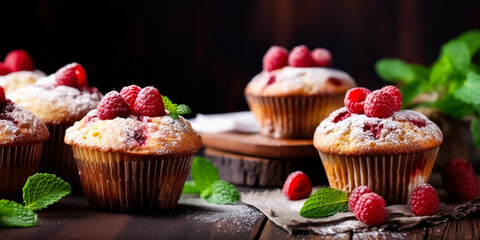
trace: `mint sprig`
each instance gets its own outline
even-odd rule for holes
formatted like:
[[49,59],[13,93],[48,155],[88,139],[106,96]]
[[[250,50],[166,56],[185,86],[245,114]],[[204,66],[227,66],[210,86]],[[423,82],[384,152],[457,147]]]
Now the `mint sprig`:
[[187,105],[183,104],[177,105],[179,104],[175,104],[167,97],[162,95],[162,98],[165,109],[168,111],[168,115],[174,119],[178,119],[178,116],[181,115],[185,115],[191,113],[191,110]]
[[71,192],[71,188],[69,184],[52,174],[42,173],[38,173],[29,177],[23,189],[23,197],[25,204],[25,206],[16,202],[4,199],[0,200],[0,227],[28,227],[35,226],[37,219],[36,211],[43,209],[57,201]]
[[194,159],[191,168],[191,174],[193,181],[186,181],[183,189],[182,194],[199,194],[206,202],[216,204],[232,204],[238,202],[240,196],[237,189],[234,186],[227,182],[219,179],[218,170],[211,161],[206,158],[196,156]]
[[323,188],[317,191],[310,196],[304,204],[300,211],[300,215],[307,218],[320,218],[330,216],[335,214],[339,212],[344,212],[348,210],[348,197],[345,192],[340,190],[327,187],[329,188]]

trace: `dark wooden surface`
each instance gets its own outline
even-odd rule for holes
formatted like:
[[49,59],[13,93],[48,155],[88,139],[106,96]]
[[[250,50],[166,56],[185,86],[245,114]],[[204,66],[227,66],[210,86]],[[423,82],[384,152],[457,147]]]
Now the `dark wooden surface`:
[[[306,234],[289,235],[286,231],[275,225],[257,210],[251,207],[242,205],[226,206],[219,206],[191,204],[183,199],[177,207],[171,210],[153,213],[133,214],[103,212],[90,209],[83,196],[68,196],[68,197],[40,212],[37,226],[30,228],[0,229],[0,239],[131,239],[259,239],[263,240],[272,239],[480,239],[480,211],[457,221],[453,221],[433,226],[424,226],[408,231],[399,231],[387,230],[363,232],[359,233],[349,232],[341,234],[322,236],[317,236]],[[240,191],[248,191],[253,189],[241,187]]]

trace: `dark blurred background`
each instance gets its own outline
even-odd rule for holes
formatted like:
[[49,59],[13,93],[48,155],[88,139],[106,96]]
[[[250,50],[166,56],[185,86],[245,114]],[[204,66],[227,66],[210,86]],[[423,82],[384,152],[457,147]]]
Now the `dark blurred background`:
[[37,68],[49,74],[66,64],[75,61],[81,63],[85,67],[91,85],[97,86],[103,93],[132,84],[142,86],[153,85],[176,102],[185,103],[191,107],[195,113],[214,113],[247,110],[242,91],[250,79],[262,69],[261,59],[271,45],[280,45],[290,49],[297,45],[304,44],[310,48],[323,47],[329,49],[333,56],[333,67],[344,70],[354,77],[360,86],[375,88],[384,85],[373,69],[375,61],[385,57],[400,58],[407,61],[430,65],[436,59],[441,45],[466,30],[480,28],[480,1],[423,1],[407,0],[333,1],[271,0],[245,1],[240,0],[196,1],[96,1],[92,3],[81,1],[3,1],[0,10],[2,22],[0,37],[0,61],[11,49],[24,48],[32,55]]

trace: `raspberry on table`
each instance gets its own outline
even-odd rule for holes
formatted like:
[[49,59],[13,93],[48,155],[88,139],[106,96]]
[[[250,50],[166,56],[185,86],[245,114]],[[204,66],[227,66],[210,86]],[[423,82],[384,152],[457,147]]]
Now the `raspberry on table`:
[[447,183],[446,188],[450,199],[461,202],[466,202],[471,201],[477,198],[479,191],[479,181],[477,177],[473,171],[469,171],[464,169],[459,169],[456,171],[454,171]]
[[441,174],[442,182],[444,185],[448,185],[447,184],[452,177],[451,177],[455,171],[459,170],[463,170],[468,171],[473,173],[474,172],[473,165],[465,159],[461,158],[457,158],[447,163],[443,168]]
[[385,200],[380,196],[375,193],[371,192],[372,193],[366,193],[360,196],[360,197],[356,203],[355,210],[355,217],[362,222],[370,226],[374,225],[378,225],[382,223],[386,219],[388,214],[385,208],[386,204]]
[[288,57],[288,65],[294,67],[313,67],[316,65],[312,58],[311,54],[309,50],[305,45],[301,45],[294,48],[293,48]]
[[12,72],[12,70],[6,66],[4,64],[0,63],[0,76],[6,75]]
[[355,213],[355,207],[358,200],[363,194],[370,193],[373,191],[367,186],[362,185],[354,189],[351,193],[348,200],[349,209],[353,212]]
[[25,70],[31,71],[35,70],[33,61],[29,54],[24,50],[20,49],[16,49],[18,50],[13,50],[9,52],[6,56],[4,60],[4,65],[10,69],[13,72]]
[[310,180],[306,174],[301,171],[297,171],[292,173],[287,177],[287,179],[283,186],[283,192],[286,197],[291,200],[297,200],[309,197],[309,196],[312,191],[312,185]]
[[415,188],[410,197],[410,202],[412,213],[417,216],[422,216],[433,215],[437,213],[440,205],[440,203],[438,195],[434,188],[428,184],[425,183],[420,185]]
[[282,68],[288,65],[288,52],[285,48],[278,46],[271,46],[264,56],[262,60],[263,64],[263,69],[267,71],[271,71],[273,70]]
[[364,107],[365,115],[369,117],[387,118],[393,115],[394,111],[395,101],[392,96],[388,93],[380,90],[376,90],[367,95],[365,100]]
[[393,105],[395,106],[394,111],[400,111],[402,106],[402,95],[400,91],[399,91],[397,87],[390,85],[391,86],[386,86],[381,89],[381,90],[390,94],[394,100],[395,104]]
[[84,68],[80,64],[76,63],[72,63],[65,66],[58,70],[55,74],[55,79],[58,85],[62,85],[67,86],[78,88],[88,87],[88,83],[86,75]]
[[113,119],[117,117],[128,117],[130,114],[130,110],[128,105],[120,94],[116,91],[111,91],[105,95],[99,104],[97,108],[97,115],[99,119],[104,120]]
[[326,67],[330,66],[332,58],[331,54],[327,49],[321,48],[317,48],[313,50],[311,54],[313,60],[317,66],[322,67]]
[[124,86],[120,92],[121,95],[125,101],[129,106],[132,112],[133,112],[134,108],[134,105],[139,92],[142,90],[141,88],[135,85],[131,85],[126,87],[125,88]]
[[164,115],[166,114],[165,109],[161,95],[157,89],[153,87],[145,87],[139,92],[134,105],[134,113],[144,116],[154,117]]
[[364,106],[366,97],[371,93],[368,89],[360,87],[356,87],[358,88],[353,88],[348,91],[347,92],[345,96],[344,101],[345,106],[350,112],[359,114],[363,114],[364,112]]

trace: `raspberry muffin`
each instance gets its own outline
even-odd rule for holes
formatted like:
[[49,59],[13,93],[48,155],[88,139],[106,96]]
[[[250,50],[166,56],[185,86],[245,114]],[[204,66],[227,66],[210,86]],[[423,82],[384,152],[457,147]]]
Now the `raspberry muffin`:
[[7,94],[19,88],[35,83],[38,79],[47,76],[42,72],[35,69],[34,64],[32,59],[26,51],[18,49],[20,50],[14,50],[8,53],[3,63],[0,63],[0,84],[4,89]]
[[65,66],[57,71],[56,73],[44,78],[39,79],[34,85],[29,85],[17,90],[7,95],[11,100],[21,105],[35,114],[41,120],[45,123],[49,130],[51,137],[44,145],[40,167],[40,171],[52,173],[70,183],[74,191],[80,189],[80,184],[75,162],[71,148],[63,143],[65,130],[83,117],[91,110],[96,108],[102,97],[101,93],[94,87],[89,87],[85,72],[82,66],[76,62]]
[[65,143],[71,145],[76,159],[83,189],[90,206],[94,208],[113,211],[123,211],[167,209],[173,208],[178,202],[194,156],[203,145],[199,135],[183,117],[174,114],[174,109],[166,111],[160,93],[153,87],[140,88],[133,85],[122,89],[121,94],[115,91],[108,93],[102,100],[97,109],[89,112],[84,118],[66,130]]
[[49,138],[49,133],[44,123],[38,119],[29,111],[17,104],[5,98],[4,89],[0,85],[0,198],[20,200],[22,195],[22,189],[29,176],[38,172],[39,165],[43,143]]
[[364,88],[354,88],[347,93],[345,100],[345,106],[335,111],[317,127],[314,137],[314,145],[318,150],[327,174],[330,186],[344,191],[350,194],[352,190],[361,185],[367,185],[371,190],[380,195],[390,204],[405,204],[414,188],[424,183],[428,182],[442,138],[442,133],[438,127],[421,113],[409,110],[401,110],[401,94],[394,86],[388,86],[382,89],[372,92]]
[[283,48],[273,45],[263,58],[263,71],[252,79],[248,84],[245,90],[245,95],[250,109],[256,118],[261,134],[275,138],[311,138],[318,124],[333,111],[342,106],[343,99],[347,90],[356,86],[355,82],[346,72],[328,68],[331,59],[330,54],[326,49],[315,49],[312,53],[304,46],[295,47],[290,54]]

